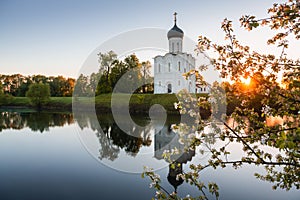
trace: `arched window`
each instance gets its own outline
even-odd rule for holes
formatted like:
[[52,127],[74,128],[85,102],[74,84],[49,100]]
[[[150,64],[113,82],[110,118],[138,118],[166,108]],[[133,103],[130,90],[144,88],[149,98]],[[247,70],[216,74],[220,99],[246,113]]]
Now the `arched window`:
[[179,42],[177,42],[177,52],[179,52]]
[[172,93],[172,85],[170,84],[168,84],[167,89],[168,89],[168,93]]
[[171,66],[169,62],[168,65],[168,71],[171,72]]
[[174,52],[174,42],[172,42],[172,52]]
[[180,60],[178,63],[178,71],[181,71]]
[[159,63],[158,67],[158,71],[160,74],[161,70],[161,65]]

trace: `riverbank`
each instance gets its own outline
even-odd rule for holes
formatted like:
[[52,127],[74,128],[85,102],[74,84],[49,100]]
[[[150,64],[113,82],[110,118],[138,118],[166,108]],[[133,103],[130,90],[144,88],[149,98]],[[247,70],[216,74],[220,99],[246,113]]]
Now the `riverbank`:
[[[88,111],[87,110],[95,108],[97,112],[111,113],[111,94],[102,94],[94,98],[92,97],[51,97],[49,102],[43,106],[42,110],[57,110],[72,111],[73,105],[73,100],[76,110]],[[129,105],[129,109],[130,113],[147,113],[152,105],[157,104],[163,106],[168,113],[173,114],[178,114],[178,110],[175,109],[174,104],[175,102],[179,102],[175,94],[132,94],[130,98]],[[0,105],[3,108],[34,108],[27,97],[15,97],[5,104]],[[128,106],[127,100],[130,94],[114,94],[117,101],[117,106],[121,107]]]

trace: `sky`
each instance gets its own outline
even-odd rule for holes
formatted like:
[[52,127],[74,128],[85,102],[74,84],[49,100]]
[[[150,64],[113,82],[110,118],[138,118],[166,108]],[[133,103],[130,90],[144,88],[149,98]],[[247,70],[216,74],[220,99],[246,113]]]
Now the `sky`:
[[[249,1],[239,0],[213,0],[209,1],[197,0],[186,1],[178,0],[155,0],[147,1],[135,0],[123,1],[109,0],[104,1],[100,0],[28,0],[0,0],[0,74],[11,74],[20,73],[26,75],[41,74],[51,76],[62,75],[68,77],[76,77],[81,67],[90,54],[99,46],[119,34],[129,31],[148,27],[169,30],[173,25],[173,12],[177,12],[178,26],[184,31],[185,35],[196,42],[199,35],[208,36],[212,41],[222,42],[224,38],[220,28],[222,20],[226,17],[234,21],[234,28],[237,29],[236,33],[241,40],[250,45],[256,50],[266,51],[265,40],[272,35],[266,30],[249,32],[240,29],[238,19],[245,14],[251,14],[261,17],[265,17],[267,8],[271,7],[275,0],[253,0]],[[291,51],[293,57],[300,57],[296,52],[292,47]]]

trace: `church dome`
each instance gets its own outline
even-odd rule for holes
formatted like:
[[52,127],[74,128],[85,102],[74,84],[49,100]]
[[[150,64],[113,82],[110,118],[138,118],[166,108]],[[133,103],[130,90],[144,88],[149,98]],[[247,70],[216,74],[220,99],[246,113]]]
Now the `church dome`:
[[183,38],[184,32],[175,24],[172,29],[169,30],[167,35],[168,39],[173,38],[171,37],[176,37]]
[[175,37],[183,38],[184,33],[176,24],[177,19],[176,18],[177,13],[175,11],[174,16],[174,26],[169,30],[167,35],[168,39]]

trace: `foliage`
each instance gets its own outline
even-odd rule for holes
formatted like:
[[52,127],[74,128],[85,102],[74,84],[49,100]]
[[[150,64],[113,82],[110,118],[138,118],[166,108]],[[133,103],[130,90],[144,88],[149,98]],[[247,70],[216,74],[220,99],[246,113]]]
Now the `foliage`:
[[39,109],[49,101],[50,97],[50,89],[49,85],[41,83],[34,83],[29,86],[29,89],[26,93],[26,97],[28,97],[29,98],[31,103]]
[[6,105],[11,101],[13,97],[12,96],[8,94],[4,94],[2,85],[0,83],[0,105]]
[[58,77],[53,77],[49,83],[51,96],[54,97],[68,97],[72,96],[74,86],[75,82],[75,80],[70,78],[67,79],[62,76],[56,76]]
[[[209,151],[211,156],[206,164],[190,165],[190,171],[177,175],[196,186],[202,192],[207,188],[201,181],[199,174],[205,169],[209,167],[215,168],[231,166],[235,168],[248,164],[262,165],[266,169],[264,174],[255,174],[256,178],[273,183],[273,189],[280,188],[288,190],[292,188],[300,189],[300,130],[299,125],[300,103],[300,61],[289,58],[286,52],[289,46],[289,41],[293,40],[297,43],[300,36],[300,3],[296,0],[290,0],[284,3],[276,4],[268,10],[269,16],[263,19],[257,19],[253,16],[247,15],[240,17],[241,26],[250,31],[261,26],[268,27],[275,32],[274,36],[267,41],[267,45],[276,45],[280,50],[280,55],[265,54],[250,50],[250,46],[242,45],[234,33],[231,20],[224,19],[221,27],[225,34],[225,39],[227,43],[222,45],[214,43],[204,36],[199,36],[197,52],[214,51],[218,55],[210,61],[220,73],[222,78],[229,80],[234,84],[223,83],[229,105],[231,104],[229,116],[224,120],[214,112],[210,121],[201,120],[199,124],[198,135],[193,144],[202,144],[207,148],[199,152]],[[146,170],[145,174],[154,182],[158,199],[179,199],[178,194],[172,194],[162,190],[159,180],[154,180],[155,174]],[[231,160],[230,144],[239,143],[243,146],[241,150],[239,159]],[[217,184],[208,186],[209,193],[215,194],[216,200],[219,196]],[[274,124],[268,124],[268,120],[278,117],[281,121]],[[208,134],[203,131],[204,126],[209,126],[214,131]],[[212,146],[219,137],[222,147]],[[250,85],[242,84],[243,79],[251,78]],[[189,133],[180,129],[179,134],[184,136]],[[232,120],[237,123],[233,127],[227,120]],[[220,98],[211,94],[210,99]],[[205,194],[200,198],[207,199]],[[184,108],[184,101],[180,105]]]
[[72,96],[73,88],[74,90],[75,79],[71,78],[66,78],[62,76],[56,76],[58,77],[50,76],[49,77],[42,75],[24,76],[20,74],[15,74],[11,75],[0,75],[0,80],[3,84],[3,88],[5,93],[13,96],[20,97],[25,97],[27,90],[28,92],[29,86],[33,83],[40,83],[49,84],[50,86],[50,90],[51,96],[62,97],[68,96]]
[[[125,93],[130,93],[131,88],[133,88],[141,83],[146,83],[153,82],[153,78],[150,75],[150,69],[151,65],[149,61],[143,62],[141,63],[136,55],[132,54],[126,57],[122,60],[118,59],[117,54],[112,51],[105,53],[101,52],[97,54],[98,56],[99,70],[89,75],[81,74],[76,81],[76,83],[74,91],[75,91],[74,95],[83,97],[85,96],[89,96],[112,93],[112,92]],[[135,93],[149,93],[153,92],[153,84],[146,84],[140,88],[136,88]],[[116,85],[117,84],[121,78],[126,81],[126,85],[121,85],[119,84],[117,88]],[[128,79],[128,81],[125,80]]]
[[153,88],[151,88],[151,85],[146,84],[149,79],[151,80],[150,72],[151,64],[149,61],[145,61],[147,62],[142,62],[141,65],[141,71],[143,84],[142,91],[144,93],[151,91],[153,92]]
[[[140,63],[140,62],[136,55],[132,54],[124,58],[124,60],[119,60],[116,54],[112,51],[103,54],[101,52],[98,54],[99,58],[98,62],[100,63],[99,71],[97,74],[98,81],[96,89],[96,95],[112,92],[115,88],[116,92],[129,93],[130,88],[132,88],[136,85],[140,83],[146,83],[150,78],[150,72],[149,70],[151,66],[149,61],[144,62]],[[127,85],[115,87],[118,82],[122,78],[128,78]],[[144,86],[141,88],[137,88],[136,92],[146,92],[151,89],[150,85],[149,87]],[[128,77],[123,76],[128,72]],[[91,76],[92,79],[92,75],[95,76],[93,73]]]
[[91,87],[89,87],[88,76],[83,75],[85,74],[80,74],[80,75],[76,81],[76,83],[74,89],[74,95],[72,95],[77,97],[80,96],[92,96],[93,91],[92,93]]

